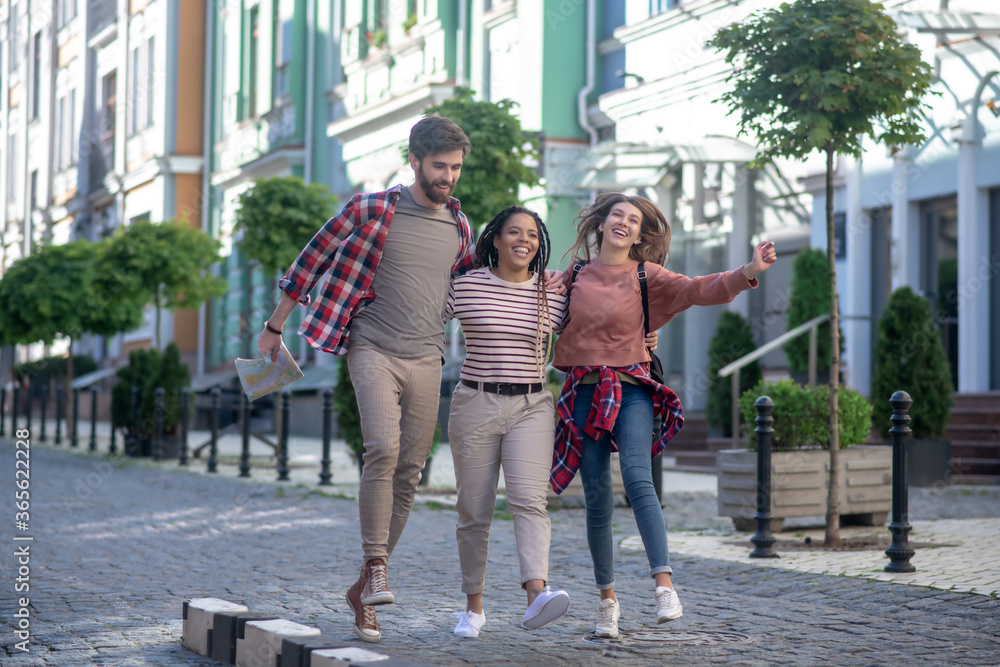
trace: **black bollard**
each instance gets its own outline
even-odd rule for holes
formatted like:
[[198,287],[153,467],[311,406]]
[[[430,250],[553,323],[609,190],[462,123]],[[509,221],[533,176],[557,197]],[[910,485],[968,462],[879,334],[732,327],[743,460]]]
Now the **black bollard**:
[[26,404],[26,428],[30,433],[32,426],[31,422],[32,418],[32,407],[33,399],[31,387],[30,386],[26,392],[25,400]]
[[20,395],[19,387],[15,385],[15,386],[12,390],[12,403],[11,426],[11,433],[15,435],[18,429],[17,426],[19,403],[19,393]]
[[221,392],[218,387],[213,387],[211,391],[211,411],[210,409],[211,435],[209,457],[207,463],[207,472],[212,473],[217,472],[218,436],[218,431],[220,404],[220,396]]
[[181,435],[179,459],[179,465],[187,465],[188,461],[188,447],[187,438],[189,411],[189,389],[185,387],[181,389],[180,407],[181,413]]
[[163,431],[165,411],[165,391],[163,387],[156,387],[154,391],[154,439],[152,445],[152,460],[157,461],[161,460],[163,449]]
[[780,557],[773,549],[776,539],[771,530],[771,495],[772,487],[771,454],[773,431],[773,419],[771,415],[774,408],[774,402],[767,396],[761,396],[756,400],[754,405],[757,412],[755,433],[757,434],[757,508],[755,516],[757,531],[750,541],[756,546],[749,555],[753,558],[775,558]]
[[48,390],[48,386],[46,386],[46,390],[42,393],[41,400],[40,430],[40,436],[39,440],[43,442],[47,441],[46,430],[46,419]]
[[251,404],[249,399],[244,392],[243,397],[242,432],[242,441],[240,465],[239,470],[240,470],[239,477],[250,477],[251,464],[250,466],[250,426]]
[[908,521],[907,449],[911,430],[908,425],[910,421],[908,411],[912,403],[911,397],[904,391],[896,391],[889,400],[894,412],[890,418],[893,425],[889,431],[892,442],[892,519],[888,528],[892,535],[892,542],[885,552],[891,562],[885,566],[884,572],[907,573],[917,571],[910,561],[915,552],[909,545],[908,536],[912,528]]
[[278,481],[289,481],[289,472],[287,464],[288,458],[289,413],[289,394],[286,392],[282,392],[281,399],[281,432],[279,440],[278,465],[277,464]]
[[91,428],[89,446],[89,451],[94,452],[97,448],[96,434],[97,422],[97,401],[98,397],[96,388],[91,388]]
[[62,433],[61,428],[62,420],[64,417],[64,388],[60,385],[56,387],[56,395],[55,434],[54,445],[61,445],[61,437]]
[[70,447],[78,447],[78,418],[79,396],[79,388],[72,388],[72,398],[73,414],[71,422],[72,428],[70,439]]
[[108,455],[113,456],[117,455],[116,436],[116,430],[113,415],[109,422],[110,428],[110,439]]
[[4,436],[5,431],[4,427],[6,411],[6,406],[7,392],[5,387],[0,387],[0,437]]
[[131,448],[126,443],[126,453],[132,456],[141,456],[144,454],[140,427],[139,422],[140,396],[140,389],[136,386],[132,386],[130,401],[131,417],[131,425],[130,432]]
[[331,463],[330,456],[330,452],[332,433],[332,389],[328,387],[323,392],[322,417],[322,453],[320,478],[319,485],[331,485],[332,474],[330,470]]

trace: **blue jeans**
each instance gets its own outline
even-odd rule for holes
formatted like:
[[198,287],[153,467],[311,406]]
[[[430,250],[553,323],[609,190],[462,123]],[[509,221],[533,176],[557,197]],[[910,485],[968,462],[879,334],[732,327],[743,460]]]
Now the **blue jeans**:
[[[652,398],[643,387],[623,382],[621,403],[613,431],[618,447],[622,477],[645,549],[650,568],[650,576],[660,573],[673,573],[669,563],[666,528],[661,506],[653,485],[651,463],[653,416]],[[611,434],[596,442],[584,432],[580,474],[585,495],[587,535],[593,562],[597,588],[604,590],[612,588],[615,584],[612,525],[614,498],[610,463],[611,449]],[[596,385],[579,385],[572,418],[581,431],[589,414]]]

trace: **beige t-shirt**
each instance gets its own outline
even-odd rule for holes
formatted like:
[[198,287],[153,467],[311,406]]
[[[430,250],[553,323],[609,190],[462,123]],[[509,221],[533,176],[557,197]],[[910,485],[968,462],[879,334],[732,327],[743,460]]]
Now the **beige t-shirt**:
[[448,294],[451,270],[460,247],[459,231],[453,212],[446,206],[436,209],[421,207],[413,199],[405,187],[397,203],[389,228],[381,259],[371,287],[375,297],[352,318],[350,340],[352,345],[359,344],[372,347],[393,357],[411,359],[442,355],[444,345],[442,316]]

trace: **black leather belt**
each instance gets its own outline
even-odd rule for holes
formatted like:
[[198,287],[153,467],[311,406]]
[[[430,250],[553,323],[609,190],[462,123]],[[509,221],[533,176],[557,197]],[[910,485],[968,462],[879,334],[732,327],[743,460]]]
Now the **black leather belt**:
[[521,395],[539,392],[545,388],[542,383],[523,384],[509,383],[498,383],[478,382],[469,380],[462,378],[461,383],[466,386],[478,390],[503,396]]

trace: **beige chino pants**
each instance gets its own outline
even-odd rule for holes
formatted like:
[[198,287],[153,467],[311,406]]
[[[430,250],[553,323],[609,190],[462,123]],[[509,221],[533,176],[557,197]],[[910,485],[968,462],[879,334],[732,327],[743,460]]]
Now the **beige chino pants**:
[[495,508],[499,470],[503,469],[508,504],[512,512],[516,547],[520,564],[521,584],[534,579],[547,580],[550,537],[550,524],[546,501],[554,441],[554,410],[551,392],[546,391],[518,396],[499,396],[458,384],[453,394],[449,423],[449,441],[456,473],[458,522],[456,531],[462,575],[462,591],[467,595],[481,593],[484,589],[490,530]]
[[418,359],[399,359],[364,346],[350,346],[347,359],[358,403],[365,449],[363,470],[359,490],[359,514],[365,562],[378,558],[388,560],[403,531],[413,504],[416,487],[430,451],[437,421],[440,398],[441,362],[438,356]]

